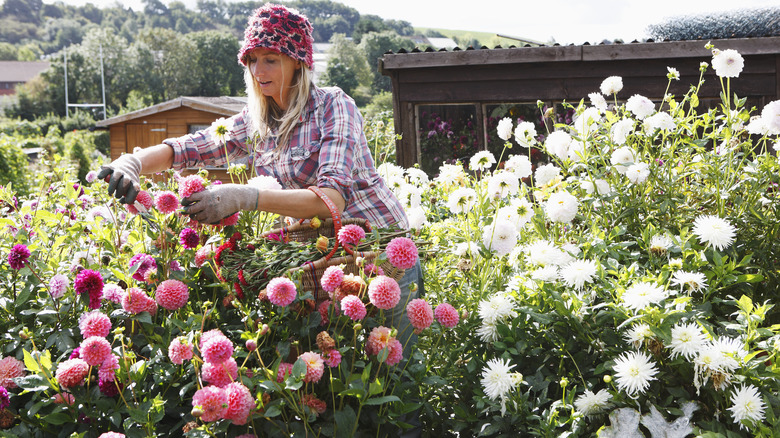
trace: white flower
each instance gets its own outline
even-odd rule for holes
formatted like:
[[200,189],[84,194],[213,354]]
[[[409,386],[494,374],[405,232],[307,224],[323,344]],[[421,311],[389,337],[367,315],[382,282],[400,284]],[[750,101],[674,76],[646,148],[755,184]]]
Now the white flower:
[[626,176],[631,183],[636,184],[640,184],[645,182],[650,173],[648,164],[641,162],[637,162],[628,167],[626,172]]
[[497,328],[497,324],[483,321],[482,325],[477,329],[477,336],[484,342],[494,342],[499,340]]
[[653,338],[654,334],[647,324],[637,324],[632,327],[625,335],[625,340],[636,348],[639,348],[645,341]]
[[760,135],[762,136],[771,135],[771,131],[764,118],[760,116],[752,116],[746,128],[749,134]]
[[500,220],[508,222],[512,224],[520,231],[520,230],[524,224],[521,224],[517,210],[511,205],[507,205],[498,209],[496,215],[497,220]]
[[649,244],[649,248],[650,252],[654,254],[661,255],[665,254],[672,246],[673,242],[671,238],[665,234],[655,234],[651,239]]
[[613,166],[614,166],[616,171],[621,174],[625,174],[628,168],[628,166],[634,163],[636,159],[634,153],[630,148],[624,146],[617,149],[611,154],[610,161]]
[[508,158],[504,164],[504,169],[508,171],[513,172],[519,178],[525,178],[531,176],[532,172],[532,166],[529,157],[525,155],[513,155]]
[[468,256],[472,258],[479,256],[479,249],[478,245],[474,242],[468,241],[470,242],[463,242],[458,244],[455,249],[455,254],[461,257],[465,257]]
[[614,369],[617,380],[618,389],[625,391],[630,395],[643,392],[648,388],[651,381],[656,380],[654,376],[658,373],[656,366],[644,352],[627,352],[620,356],[615,362]]
[[505,117],[499,121],[497,128],[497,133],[500,138],[505,141],[509,140],[512,134],[513,128],[513,123],[510,117]]
[[500,199],[505,198],[511,195],[516,195],[519,190],[519,181],[517,175],[511,172],[505,171],[499,171],[490,177],[487,184],[488,194],[494,199]]
[[545,212],[550,219],[554,222],[568,223],[572,221],[576,215],[579,204],[578,199],[564,190],[551,194],[545,204]]
[[630,309],[639,310],[643,309],[649,305],[658,303],[667,297],[667,292],[661,287],[652,283],[642,282],[638,282],[629,287],[623,294],[622,298],[626,307]]
[[530,275],[532,279],[541,281],[545,282],[549,282],[557,280],[560,276],[559,267],[552,265],[542,267],[532,271]]
[[579,134],[581,138],[587,137],[592,132],[591,127],[600,120],[600,113],[598,109],[593,107],[589,107],[581,114],[575,118],[574,122],[574,126],[576,130]]
[[86,220],[91,221],[95,221],[99,218],[108,221],[112,221],[113,216],[111,211],[108,207],[101,205],[93,207],[87,212],[86,216]]
[[451,184],[458,183],[465,179],[467,175],[461,165],[447,164],[443,164],[439,169],[439,175],[435,179],[435,181],[445,184]]
[[655,110],[653,102],[647,98],[643,96],[639,95],[634,95],[630,97],[626,103],[626,108],[634,114],[637,118],[641,120],[652,114]]
[[379,175],[383,177],[386,181],[390,181],[391,179],[395,179],[399,178],[403,179],[404,169],[397,165],[388,161],[386,161],[377,167],[377,171]]
[[624,144],[629,134],[633,133],[634,121],[630,119],[623,119],[615,123],[611,128],[612,139],[616,144],[621,145]]
[[604,412],[613,406],[611,402],[612,395],[605,389],[603,389],[594,394],[594,393],[589,390],[585,390],[574,402],[575,408],[581,413],[586,416],[596,415]]
[[690,272],[679,270],[673,274],[671,281],[672,285],[679,286],[683,289],[687,286],[689,290],[696,292],[705,289],[707,286],[706,277],[703,273],[695,272]]
[[545,141],[545,147],[548,152],[549,153],[556,156],[562,160],[566,160],[569,155],[569,147],[572,141],[571,135],[563,131],[555,131],[548,136]]
[[593,106],[598,109],[600,113],[606,112],[608,108],[606,100],[602,94],[598,93],[589,93],[588,96]]
[[478,306],[478,314],[481,320],[490,324],[496,324],[504,321],[510,318],[514,318],[517,314],[514,309],[514,301],[507,295],[502,293],[498,293],[493,295],[490,299],[481,301]]
[[538,241],[526,245],[524,249],[528,263],[532,265],[539,265],[543,266],[552,265],[559,265],[561,260],[565,256],[562,250],[549,241],[545,240],[538,240]]
[[597,272],[597,262],[590,260],[576,260],[562,267],[560,272],[560,276],[566,285],[580,290],[586,283],[591,283]]
[[732,49],[722,50],[716,50],[713,51],[712,65],[716,73],[716,75],[722,78],[734,78],[738,77],[744,67],[744,59],[737,51]]
[[219,144],[223,144],[227,142],[230,138],[230,132],[233,126],[233,119],[219,118],[213,122],[209,129],[214,140]]
[[656,129],[667,130],[674,130],[676,126],[675,122],[671,115],[665,112],[659,112],[646,118],[643,123],[645,132],[650,133],[654,132]]
[[622,77],[618,76],[610,76],[605,79],[602,83],[600,87],[601,92],[605,95],[608,96],[616,94],[622,90],[623,86]]
[[513,390],[517,382],[510,370],[515,366],[509,364],[509,360],[496,359],[492,359],[487,362],[486,366],[482,371],[482,377],[481,381],[485,394],[493,401],[504,398]]
[[411,228],[415,230],[419,230],[423,228],[423,226],[427,224],[427,219],[425,211],[422,207],[415,207],[406,210],[407,217]]
[[694,220],[693,233],[699,238],[700,242],[709,244],[720,250],[727,249],[733,242],[737,230],[726,220],[713,215],[701,215]]
[[417,186],[421,186],[429,182],[429,178],[425,171],[419,168],[411,167],[406,169],[405,173],[406,173],[409,183],[413,184]]
[[535,125],[531,122],[524,121],[519,123],[515,129],[514,133],[515,141],[520,145],[525,147],[529,147],[536,143],[535,137],[537,136]]
[[278,190],[282,189],[282,185],[275,177],[266,175],[260,175],[255,177],[254,177],[247,181],[248,185],[258,188],[262,190]]
[[761,114],[761,118],[772,134],[780,134],[780,99],[775,101],[771,102],[764,107]]
[[451,212],[455,214],[463,213],[467,213],[475,206],[477,199],[477,194],[475,190],[467,187],[459,187],[451,193],[447,201],[447,205]]
[[671,357],[675,358],[679,356],[684,356],[689,361],[698,355],[699,351],[707,345],[707,341],[705,336],[697,324],[693,323],[683,325],[679,323],[672,328],[671,335],[671,342],[668,348],[672,349]]
[[416,208],[421,206],[422,196],[422,189],[414,185],[405,183],[399,189],[396,193],[399,200],[401,202],[405,209],[409,209]]
[[668,73],[667,75],[668,79],[673,80],[678,80],[680,79],[680,75],[679,71],[675,68],[671,67],[667,67]]
[[585,145],[582,141],[576,140],[572,140],[569,146],[568,154],[568,158],[574,161],[585,161]]
[[521,266],[522,258],[524,248],[521,246],[516,246],[509,254],[507,258],[507,263],[512,267],[516,269]]
[[750,423],[757,423],[763,421],[764,415],[765,404],[756,387],[752,385],[743,385],[739,388],[736,388],[730,399],[733,406],[727,409],[731,411],[735,422],[740,424],[740,428],[744,427],[743,421]]
[[721,368],[728,372],[735,371],[739,366],[740,361],[744,358],[746,354],[745,347],[742,341],[736,338],[732,338],[721,336],[711,342],[711,347],[716,351],[720,353],[722,357]]
[[611,193],[612,189],[608,182],[602,179],[596,179],[595,183],[587,180],[580,181],[580,185],[588,194],[592,194],[596,192],[600,195],[607,195]]
[[503,256],[509,254],[513,248],[517,245],[517,240],[518,234],[515,225],[506,221],[498,220],[495,223],[484,227],[482,237],[483,245],[490,250],[495,252],[499,256]]
[[560,169],[551,163],[541,166],[537,167],[535,174],[535,181],[537,186],[543,186],[549,183],[555,179],[560,173]]
[[510,206],[515,209],[517,213],[519,226],[521,227],[530,221],[535,213],[533,206],[525,197],[520,198],[515,198],[510,201]]
[[472,156],[470,160],[469,166],[470,170],[475,171],[486,170],[491,168],[496,162],[494,155],[489,151],[479,151]]

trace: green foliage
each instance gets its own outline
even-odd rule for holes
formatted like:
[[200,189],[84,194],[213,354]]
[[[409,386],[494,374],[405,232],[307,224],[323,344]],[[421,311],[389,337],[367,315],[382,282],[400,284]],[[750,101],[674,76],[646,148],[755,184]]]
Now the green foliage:
[[189,37],[193,39],[196,47],[196,65],[195,69],[198,73],[198,83],[193,93],[200,96],[234,96],[244,91],[243,68],[236,61],[236,54],[240,48],[238,39],[233,36],[213,31],[191,33]]
[[4,41],[0,43],[0,61],[14,61],[18,60],[18,53],[17,55],[18,50],[15,45]]
[[6,186],[10,183],[17,192],[21,195],[27,194],[29,187],[29,178],[27,158],[19,144],[17,138],[4,134],[0,134],[0,186]]
[[411,50],[414,45],[410,40],[402,37],[390,31],[382,32],[371,32],[364,35],[361,39],[359,46],[366,56],[373,75],[372,88],[377,91],[391,91],[392,87],[389,77],[384,76],[378,71],[377,64],[379,59],[385,52],[390,51],[395,52],[402,48]]

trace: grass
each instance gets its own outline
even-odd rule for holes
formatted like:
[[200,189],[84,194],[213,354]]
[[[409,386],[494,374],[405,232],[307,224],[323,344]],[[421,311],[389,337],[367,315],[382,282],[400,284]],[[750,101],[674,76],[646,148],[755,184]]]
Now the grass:
[[519,46],[525,44],[525,42],[521,42],[514,39],[499,37],[496,33],[461,30],[457,30],[437,28],[415,27],[415,34],[420,35],[424,35],[429,31],[435,31],[440,33],[447,37],[451,38],[457,42],[477,40],[479,44],[476,48],[483,46],[492,48],[499,44],[503,47],[508,47],[511,45]]

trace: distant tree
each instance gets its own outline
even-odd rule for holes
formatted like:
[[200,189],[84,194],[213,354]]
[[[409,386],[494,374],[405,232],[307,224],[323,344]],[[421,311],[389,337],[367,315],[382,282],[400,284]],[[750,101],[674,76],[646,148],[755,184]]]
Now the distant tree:
[[742,38],[780,36],[780,6],[734,10],[734,11],[706,13],[693,15],[672,17],[661,23],[648,26],[647,31],[652,38],[659,40],[683,40],[733,38]]
[[347,34],[351,32],[351,28],[346,19],[338,15],[334,15],[318,22],[316,33],[314,40],[317,41],[329,41],[334,34]]
[[39,46],[35,43],[29,43],[19,47],[17,57],[19,61],[36,61],[40,60],[43,55],[43,52]]
[[50,18],[62,18],[64,14],[63,8],[58,4],[44,4],[42,12],[43,17]]
[[408,21],[402,20],[398,20],[391,19],[387,20],[384,20],[385,25],[391,30],[395,31],[398,34],[404,36],[410,36],[414,34],[414,29],[412,25]]
[[352,95],[359,85],[359,83],[354,73],[349,66],[337,60],[333,60],[333,62],[329,61],[324,75],[320,83],[325,86],[337,86],[343,90],[347,94]]
[[5,42],[0,42],[0,61],[14,61],[18,60],[17,55],[18,50],[16,46],[12,44]]
[[322,85],[330,85],[339,87],[348,94],[352,95],[360,85],[369,86],[373,79],[365,56],[358,46],[346,38],[344,34],[335,34],[330,41],[332,45],[329,51],[329,57],[327,66],[324,74],[320,81]]
[[428,37],[437,38],[442,38],[447,37],[442,33],[434,29],[428,29],[424,32],[424,36]]
[[410,40],[400,36],[389,30],[384,32],[374,32],[364,35],[359,46],[363,52],[370,67],[373,75],[372,87],[375,93],[379,91],[391,91],[392,89],[390,78],[382,75],[377,69],[378,61],[387,51],[397,52],[401,48],[410,50],[415,46]]
[[103,17],[103,11],[95,6],[91,3],[88,3],[82,7],[81,6],[80,12],[81,16],[85,18],[91,22],[97,24],[101,24]]
[[160,0],[141,0],[144,5],[144,13],[151,15],[167,15],[168,9],[166,5]]
[[0,13],[0,17],[5,17],[14,16],[19,22],[38,24],[41,22],[41,13],[43,9],[43,0],[5,0],[2,6],[2,10]]
[[220,96],[224,95],[233,96],[239,94],[243,89],[243,68],[238,64],[236,56],[240,48],[238,39],[232,35],[215,31],[203,31],[187,35],[195,42],[196,49],[193,54],[196,59],[196,75],[198,80],[195,90],[195,94],[203,96]]
[[354,27],[352,37],[357,43],[361,43],[363,35],[370,33],[375,33],[390,30],[381,17],[374,15],[362,15]]
[[1,18],[0,19],[0,41],[16,44],[24,40],[33,40],[38,38],[38,26],[35,24],[21,21],[12,16],[6,16]]
[[180,96],[193,94],[197,86],[197,77],[192,73],[197,71],[196,57],[191,55],[196,51],[196,45],[189,37],[168,29],[148,29],[141,32],[138,39],[141,43],[145,44],[154,55],[154,66],[152,71],[144,72],[155,77],[156,81],[151,91],[156,101],[160,100],[167,100]]
[[229,16],[227,6],[224,0],[211,1],[207,0],[198,0],[196,4],[196,9],[214,21],[225,25]]
[[44,53],[52,53],[74,44],[80,44],[83,38],[85,32],[85,28],[84,24],[73,18],[60,18],[47,20],[43,30],[46,41],[43,46]]

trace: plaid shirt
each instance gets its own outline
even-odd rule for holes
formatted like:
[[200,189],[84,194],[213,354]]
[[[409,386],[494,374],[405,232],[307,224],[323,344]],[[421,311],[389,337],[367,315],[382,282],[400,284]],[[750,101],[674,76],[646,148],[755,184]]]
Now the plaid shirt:
[[382,228],[394,225],[404,229],[409,227],[403,207],[376,170],[362,129],[363,120],[353,100],[338,88],[321,88],[313,86],[305,114],[290,136],[290,144],[275,155],[276,130],[265,141],[253,141],[249,137],[249,116],[247,108],[231,118],[232,126],[227,143],[222,145],[215,141],[212,131],[207,129],[181,137],[164,140],[174,151],[173,168],[209,166],[222,166],[228,162],[254,164],[258,175],[274,176],[285,189],[299,189],[314,186],[336,189],[346,201],[344,217],[368,219],[372,225]]

